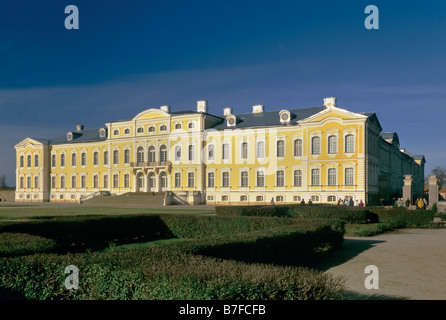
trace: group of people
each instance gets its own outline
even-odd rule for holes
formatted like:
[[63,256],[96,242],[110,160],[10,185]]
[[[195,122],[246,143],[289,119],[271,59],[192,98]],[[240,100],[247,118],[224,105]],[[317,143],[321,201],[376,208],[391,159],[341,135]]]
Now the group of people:
[[340,198],[337,203],[338,205],[355,206],[364,206],[362,199],[358,202],[358,200],[353,200],[352,198],[343,200],[343,199]]

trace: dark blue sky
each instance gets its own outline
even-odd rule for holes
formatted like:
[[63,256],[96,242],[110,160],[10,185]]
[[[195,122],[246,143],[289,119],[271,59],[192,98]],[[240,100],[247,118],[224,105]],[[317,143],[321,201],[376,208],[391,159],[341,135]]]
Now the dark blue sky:
[[[446,166],[445,132],[446,98],[446,2],[442,1],[311,1],[209,1],[123,1],[47,0],[33,1],[0,1],[0,173],[6,173],[9,185],[14,184],[14,145],[25,137],[52,138],[73,129],[78,122],[90,127],[98,127],[109,121],[131,118],[144,109],[167,104],[174,110],[195,108],[196,100],[207,99],[212,113],[221,114],[223,106],[232,106],[235,112],[249,112],[253,104],[264,104],[267,110],[321,105],[323,97],[336,95],[340,107],[355,111],[375,111],[385,131],[395,131],[399,134],[401,146],[416,154],[426,154],[426,174],[437,165]],[[379,8],[379,30],[368,30],[364,27],[365,7],[371,3]],[[66,30],[64,8],[71,3],[79,8],[79,30]]]

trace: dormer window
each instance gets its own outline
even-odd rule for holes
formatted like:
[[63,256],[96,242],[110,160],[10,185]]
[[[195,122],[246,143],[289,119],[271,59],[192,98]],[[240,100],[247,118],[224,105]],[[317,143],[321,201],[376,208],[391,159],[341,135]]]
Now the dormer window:
[[105,138],[106,136],[106,130],[104,128],[100,128],[102,129],[99,129],[99,135],[101,138]]
[[230,127],[234,127],[236,124],[236,117],[235,115],[231,115],[227,117],[227,126]]
[[72,132],[68,132],[67,135],[67,141],[72,141],[73,139],[73,133]]
[[287,124],[289,123],[291,119],[291,115],[289,111],[287,110],[281,110],[279,113],[280,121],[282,123]]

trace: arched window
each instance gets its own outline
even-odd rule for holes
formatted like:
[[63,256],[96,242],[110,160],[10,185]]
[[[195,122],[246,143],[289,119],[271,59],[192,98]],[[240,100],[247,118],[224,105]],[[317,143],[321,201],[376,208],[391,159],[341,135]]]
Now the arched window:
[[188,159],[189,161],[193,161],[194,159],[194,145],[189,145],[188,148]]
[[188,186],[189,188],[193,188],[195,184],[195,183],[194,173],[193,172],[189,172],[188,175]]
[[83,152],[81,154],[81,166],[86,166],[86,154],[87,153]]
[[124,163],[130,163],[130,151],[129,149],[125,149],[124,152]]
[[153,188],[155,188],[155,183],[156,183],[155,179],[155,175],[153,172],[149,173],[148,178],[150,191],[151,189],[153,192]]
[[72,153],[71,158],[71,162],[72,166],[76,166],[77,158],[77,157],[76,153]]
[[162,162],[166,162],[167,160],[167,146],[165,145],[161,145],[160,150],[160,161]]
[[32,165],[32,159],[31,155],[28,155],[27,158],[27,167],[31,167]]
[[164,172],[163,171],[160,175],[160,178],[161,188],[166,188],[167,186],[167,174]]
[[175,146],[175,161],[181,161],[181,146]]
[[332,135],[328,137],[328,152],[329,154],[333,154],[337,153],[337,137],[333,135]]
[[141,146],[140,145],[137,149],[137,163],[142,164],[144,161],[144,148]]
[[129,133],[130,135],[130,128],[129,130],[128,128],[124,130],[124,134],[128,135]]
[[345,152],[348,153],[354,153],[354,135],[348,134],[350,135],[345,136]]
[[256,197],[256,201],[263,201],[264,197],[263,199],[263,196],[259,196],[261,195],[257,196]]
[[276,173],[276,186],[279,187],[284,187],[285,185],[284,171],[282,170],[278,170]]
[[109,160],[108,159],[109,155],[108,151],[104,151],[103,155],[104,159],[103,157],[103,163],[104,165],[108,165]]
[[241,195],[243,196],[240,196],[240,201],[247,201],[248,199],[249,198],[245,195]]
[[247,159],[248,157],[248,143],[246,142],[242,142],[241,147],[241,158],[243,159]]
[[180,188],[181,186],[181,173],[177,173],[179,172],[175,173],[174,178],[175,176],[174,183],[175,188]]
[[156,160],[156,155],[155,148],[154,146],[150,146],[148,150],[148,161],[151,162],[155,162]]
[[181,129],[181,125],[182,124],[178,123],[174,125],[176,126],[174,128],[177,130]]
[[39,155],[36,154],[34,157],[34,166],[37,167],[39,166]]
[[113,153],[113,164],[118,164],[119,162],[119,150],[114,150]]
[[284,157],[285,155],[285,144],[284,140],[278,140],[277,143],[277,157]]
[[150,126],[148,129],[148,132],[155,132],[155,128],[156,129],[154,126]]
[[144,132],[144,128],[140,127],[138,128],[137,129],[137,133],[143,133]]
[[57,162],[56,158],[57,159],[55,154],[54,153],[51,157],[51,165],[53,168],[56,167],[56,160]]
[[63,167],[65,166],[65,155],[63,152],[60,156],[60,166]]
[[165,125],[161,125],[160,127],[160,131],[167,131],[167,126]]
[[311,139],[311,153],[314,154],[320,154],[320,137],[316,136]]
[[99,154],[97,151],[93,153],[93,165],[97,166],[99,162]]
[[20,156],[20,167],[22,167],[23,169],[24,165],[24,156],[22,156],[24,155]]
[[302,156],[302,141],[301,139],[298,139],[294,140],[294,156]]

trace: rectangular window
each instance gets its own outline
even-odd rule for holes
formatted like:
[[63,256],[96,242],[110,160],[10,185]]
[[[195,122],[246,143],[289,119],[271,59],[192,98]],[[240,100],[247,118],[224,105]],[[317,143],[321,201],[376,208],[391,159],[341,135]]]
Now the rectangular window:
[[34,181],[34,188],[38,189],[39,187],[39,177],[37,176],[35,176]]
[[76,153],[72,153],[71,156],[71,163],[74,168],[76,166],[77,158]]
[[285,183],[284,175],[284,171],[282,170],[280,170],[276,172],[276,186],[279,187],[284,187]]
[[82,153],[81,154],[81,166],[86,166],[86,153],[84,152]]
[[51,188],[55,189],[57,187],[56,184],[56,176],[52,176],[51,179]]
[[222,187],[229,187],[229,172],[223,172],[222,175]]
[[28,155],[27,158],[27,167],[31,167],[32,165],[32,160],[31,155]]
[[130,186],[130,175],[128,174],[124,174],[124,188],[129,188]]
[[188,175],[188,186],[189,188],[193,188],[194,186],[194,174],[193,172],[189,172]]
[[114,174],[113,177],[113,188],[118,188],[119,186],[119,178],[118,174]]
[[20,167],[23,168],[24,166],[24,156],[20,156]]
[[328,153],[331,154],[336,154],[337,152],[337,137],[335,136],[329,136],[328,139]]
[[242,171],[241,174],[241,187],[248,187],[248,172],[246,171]]
[[53,154],[51,157],[51,165],[53,168],[56,167],[56,155]]
[[354,135],[353,135],[350,134],[345,137],[345,152],[348,153],[354,153]]
[[34,160],[34,166],[37,167],[39,166],[39,155],[35,155]]
[[175,183],[174,181],[175,188],[180,188],[181,186],[181,173],[175,173]]
[[256,177],[257,183],[257,187],[264,187],[265,179],[264,172],[262,171],[257,171]]
[[71,188],[74,189],[76,188],[76,176],[72,176],[71,179]]
[[311,172],[311,185],[314,186],[319,186],[320,184],[320,173],[319,169],[312,169]]
[[94,175],[93,180],[93,188],[99,188],[99,177],[98,175]]
[[213,188],[215,187],[215,173],[213,172],[209,172],[208,175],[208,187]]
[[65,187],[65,176],[61,176],[60,179],[60,188],[64,189]]
[[329,169],[328,170],[328,185],[331,186],[335,186],[337,184],[336,173],[336,169],[332,168],[331,168]]
[[226,143],[222,145],[222,159],[225,160],[229,160],[230,155],[229,144]]
[[83,175],[81,177],[81,188],[85,189],[87,187],[86,184],[86,177],[87,176]]
[[104,188],[108,188],[108,175],[104,175],[103,178],[103,186]]
[[259,158],[264,158],[265,156],[265,142],[263,141],[258,141],[257,144],[256,153],[256,157]]
[[113,164],[118,164],[119,162],[119,150],[114,150],[113,153]]
[[297,187],[301,187],[302,185],[302,171],[300,170],[294,170],[294,186]]
[[345,171],[345,185],[348,186],[353,186],[354,184],[354,172],[353,168],[346,168]]
[[130,164],[130,150],[126,149],[125,151],[124,149],[124,163],[128,164],[129,162]]

